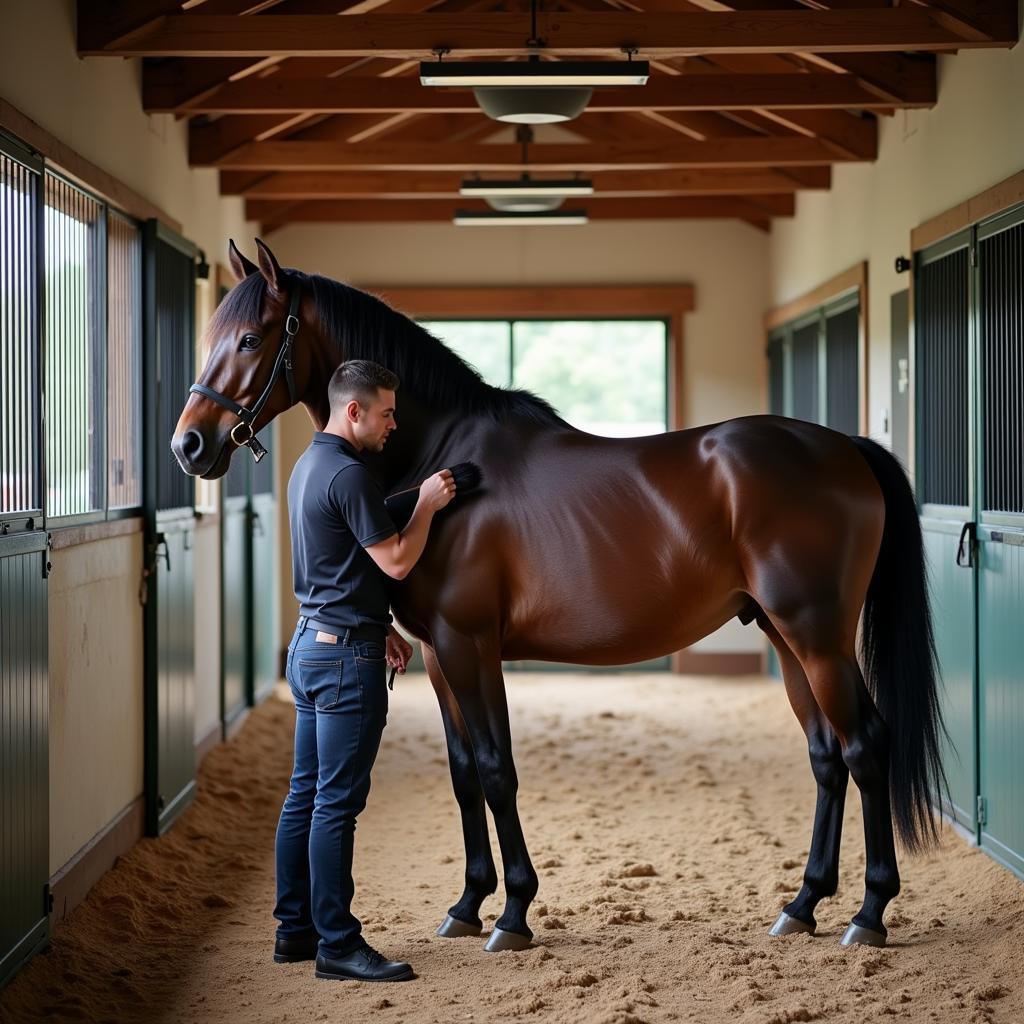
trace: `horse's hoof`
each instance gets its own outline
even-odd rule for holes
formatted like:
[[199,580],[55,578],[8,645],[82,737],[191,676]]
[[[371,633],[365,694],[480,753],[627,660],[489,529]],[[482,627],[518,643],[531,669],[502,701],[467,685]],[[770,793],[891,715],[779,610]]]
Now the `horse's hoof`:
[[847,929],[841,941],[841,946],[864,945],[881,948],[886,946],[886,935],[876,931],[851,923]]
[[778,937],[801,933],[814,934],[815,927],[782,911],[768,934],[774,937]]
[[504,951],[517,951],[526,949],[531,943],[533,937],[508,931],[495,927],[492,931],[484,949],[489,952]]
[[456,918],[449,914],[435,932],[436,936],[454,938],[454,937],[479,936],[482,930],[482,925],[474,925]]

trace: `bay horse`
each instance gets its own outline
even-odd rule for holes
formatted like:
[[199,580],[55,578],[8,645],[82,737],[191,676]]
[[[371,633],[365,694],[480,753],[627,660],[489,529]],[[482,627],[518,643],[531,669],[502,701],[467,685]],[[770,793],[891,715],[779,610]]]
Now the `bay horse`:
[[818,798],[803,886],[773,925],[772,935],[815,931],[815,905],[837,891],[843,807],[850,774],[861,791],[867,857],[864,901],[841,942],[885,945],[883,912],[900,888],[892,822],[911,851],[935,841],[934,803],[944,784],[939,745],[942,733],[919,518],[911,489],[898,460],[876,443],[807,422],[771,416],[751,416],[655,436],[614,439],[590,435],[565,423],[547,403],[524,391],[488,386],[472,368],[423,328],[373,295],[317,275],[284,268],[259,239],[257,264],[230,245],[230,262],[239,282],[216,310],[205,332],[210,356],[177,424],[171,447],[185,473],[220,478],[240,445],[261,454],[254,433],[299,400],[318,430],[328,421],[327,383],[338,364],[350,358],[373,360],[401,378],[396,430],[384,453],[367,459],[388,493],[415,486],[438,469],[470,461],[482,470],[482,487],[435,520],[424,555],[392,595],[397,621],[421,642],[427,671],[439,702],[466,850],[465,888],[437,933],[479,936],[481,902],[498,887],[484,806],[493,816],[503,861],[506,902],[486,949],[520,949],[529,944],[528,908],[539,890],[517,810],[517,783],[502,670],[503,658],[614,665],[661,657],[692,644],[734,617],[758,623],[778,653],[788,699],[805,733]]

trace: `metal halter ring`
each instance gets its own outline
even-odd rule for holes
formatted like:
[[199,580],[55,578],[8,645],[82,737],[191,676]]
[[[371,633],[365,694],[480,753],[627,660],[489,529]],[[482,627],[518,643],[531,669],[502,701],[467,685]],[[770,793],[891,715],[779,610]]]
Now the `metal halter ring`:
[[[234,426],[230,433],[231,439],[237,446],[242,447],[248,444],[253,440],[255,433],[250,422],[242,421]],[[240,440],[235,433],[241,428],[245,428],[249,430],[249,435],[244,440]]]

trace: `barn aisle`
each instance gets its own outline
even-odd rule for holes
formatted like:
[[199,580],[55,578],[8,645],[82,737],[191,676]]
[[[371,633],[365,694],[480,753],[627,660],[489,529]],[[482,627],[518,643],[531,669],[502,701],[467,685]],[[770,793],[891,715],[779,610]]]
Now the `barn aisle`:
[[[34,960],[0,996],[0,1021],[12,1024],[46,1021],[245,1023],[379,1020],[391,1024],[507,1020],[641,1024],[675,1020],[768,1024],[821,1020],[841,1024],[883,1019],[998,1024],[1024,1020],[1024,883],[948,834],[941,853],[901,861],[905,887],[888,914],[892,945],[887,950],[840,949],[838,939],[860,902],[863,853],[858,803],[853,788],[846,818],[842,889],[819,909],[819,937],[772,941],[766,930],[800,880],[815,798],[801,735],[780,686],[759,680],[562,674],[512,676],[510,694],[524,824],[542,886],[532,917],[536,946],[523,954],[485,954],[482,939],[440,940],[432,932],[461,889],[461,840],[436,703],[424,677],[398,679],[367,810],[359,822],[356,902],[369,939],[387,955],[412,961],[419,977],[410,983],[382,986],[314,981],[310,965],[271,964],[274,827],[289,773],[291,713],[284,688],[252,714],[237,739],[214,750],[201,768],[198,802],[166,838],[139,843],[55,932],[51,952]],[[502,904],[494,897],[483,907],[492,922]]]

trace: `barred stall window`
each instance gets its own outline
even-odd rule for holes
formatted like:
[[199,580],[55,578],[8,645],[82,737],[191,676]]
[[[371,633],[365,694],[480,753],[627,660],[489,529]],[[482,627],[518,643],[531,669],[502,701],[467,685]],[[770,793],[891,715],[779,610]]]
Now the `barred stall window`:
[[105,218],[103,204],[53,173],[47,171],[45,189],[45,265],[46,467],[48,516],[58,518],[104,510],[105,504],[103,439],[105,388],[104,358],[105,338],[105,301],[104,292]]
[[142,232],[134,221],[112,210],[108,210],[107,227],[107,320],[107,499],[109,509],[135,508],[141,505],[141,365],[143,320],[141,262]]
[[39,479],[38,341],[39,321],[37,265],[39,257],[38,233],[36,225],[39,182],[39,172],[0,150],[0,439],[0,516],[41,511]]

